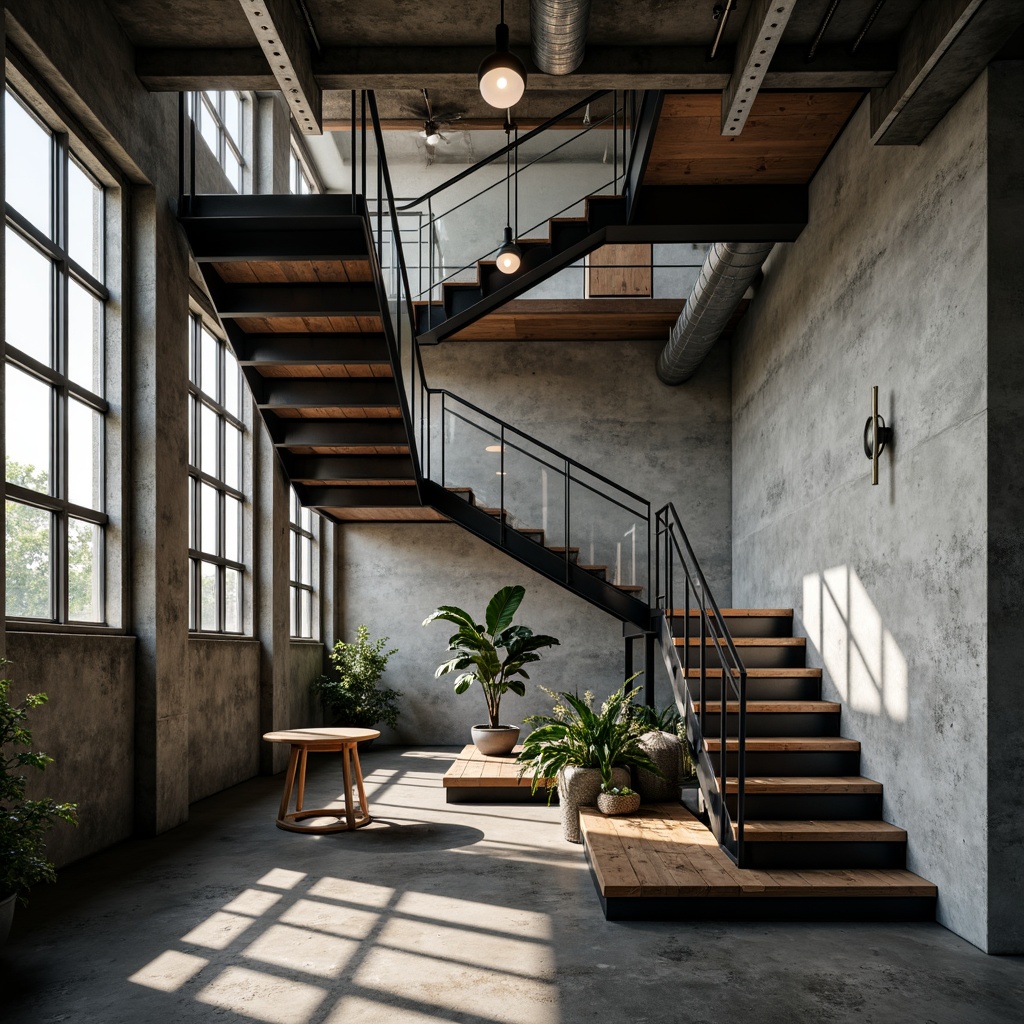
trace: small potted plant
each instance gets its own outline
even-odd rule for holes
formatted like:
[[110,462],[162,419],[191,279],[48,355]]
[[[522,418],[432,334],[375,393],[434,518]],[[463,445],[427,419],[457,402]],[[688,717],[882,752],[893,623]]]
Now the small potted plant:
[[639,793],[627,786],[618,787],[603,781],[602,786],[597,798],[597,807],[605,815],[612,816],[636,813],[640,806],[641,798]]
[[455,606],[440,606],[423,621],[424,626],[440,618],[458,626],[458,632],[449,639],[448,651],[455,655],[437,668],[435,678],[457,671],[462,673],[455,679],[454,688],[457,695],[466,692],[474,681],[480,684],[487,706],[488,724],[472,726],[472,738],[480,753],[489,756],[506,756],[512,751],[519,737],[519,727],[500,724],[500,700],[508,690],[522,697],[525,693],[524,679],[530,679],[524,666],[541,660],[538,650],[560,644],[555,637],[535,633],[528,627],[512,623],[526,590],[517,585],[502,588],[490,599],[485,612],[485,625],[478,625],[469,613]]
[[[12,680],[0,678],[0,943],[6,940],[13,916],[15,901],[26,904],[29,891],[37,882],[55,882],[55,867],[45,856],[46,833],[59,821],[77,824],[76,804],[59,803],[50,798],[26,799],[27,778],[22,769],[42,770],[54,760],[44,753],[31,750],[32,736],[26,725],[29,712],[47,702],[47,694],[28,694],[19,704],[12,704],[8,695]],[[0,659],[0,672],[10,664],[6,659]]]
[[613,693],[598,711],[593,708],[594,695],[589,691],[582,695],[547,691],[555,700],[552,715],[531,716],[526,722],[537,727],[526,737],[519,759],[521,774],[533,769],[532,792],[546,779],[555,778],[561,807],[563,836],[569,842],[580,842],[579,807],[596,805],[603,784],[610,790],[628,787],[631,768],[643,768],[657,775],[658,768],[638,743],[642,729],[629,714],[634,694],[626,688],[634,676]]
[[391,728],[395,728],[400,711],[396,705],[401,695],[400,691],[377,686],[391,657],[398,649],[384,650],[389,638],[385,636],[370,642],[368,626],[359,625],[354,643],[337,640],[329,656],[335,674],[324,674],[313,680],[313,688],[334,724],[348,727],[373,728],[381,723]]

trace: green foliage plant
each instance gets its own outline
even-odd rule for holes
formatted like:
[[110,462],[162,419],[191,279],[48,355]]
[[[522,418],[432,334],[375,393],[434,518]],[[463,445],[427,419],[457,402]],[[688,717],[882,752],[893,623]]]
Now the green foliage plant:
[[659,711],[647,705],[632,705],[631,714],[644,731],[662,731],[675,735],[680,718],[675,705],[669,704]]
[[[77,809],[75,804],[57,802],[49,798],[30,800],[25,797],[28,778],[23,769],[42,770],[54,760],[44,753],[31,750],[32,736],[26,725],[30,711],[47,702],[47,694],[28,694],[19,704],[12,704],[9,697],[11,680],[3,677],[0,681],[0,900],[15,894],[23,905],[32,886],[40,882],[54,882],[56,877],[54,865],[45,857],[45,836],[58,820],[77,825]],[[0,659],[0,671],[7,672],[8,659]]]
[[501,697],[509,690],[522,697],[525,693],[524,679],[530,678],[523,666],[540,661],[539,649],[559,645],[560,641],[551,636],[535,633],[529,627],[513,624],[514,617],[525,595],[525,589],[520,585],[503,587],[490,599],[485,612],[485,625],[477,624],[469,613],[456,606],[440,606],[424,620],[423,627],[438,619],[449,621],[458,627],[458,632],[449,638],[448,649],[454,656],[440,665],[435,672],[435,679],[456,671],[462,673],[455,679],[454,688],[457,695],[466,692],[474,681],[479,683],[484,693],[490,727],[498,727]]
[[378,687],[378,682],[385,671],[389,657],[397,652],[397,648],[385,651],[389,638],[385,636],[370,642],[368,627],[361,624],[357,629],[355,642],[347,643],[342,640],[336,642],[329,656],[334,669],[334,675],[324,674],[313,680],[313,688],[327,711],[339,725],[348,727],[373,728],[380,722],[394,729],[400,712],[396,704],[401,695],[400,691]]
[[635,692],[627,689],[634,675],[611,695],[598,711],[593,708],[594,696],[589,690],[581,697],[576,693],[544,691],[556,700],[552,714],[532,716],[525,721],[535,727],[525,739],[518,759],[521,774],[533,769],[531,792],[535,793],[541,780],[555,778],[561,769],[572,766],[600,769],[603,789],[610,791],[614,788],[612,770],[617,767],[642,768],[660,776],[658,768],[640,746],[639,740],[646,728],[637,722],[631,712]]

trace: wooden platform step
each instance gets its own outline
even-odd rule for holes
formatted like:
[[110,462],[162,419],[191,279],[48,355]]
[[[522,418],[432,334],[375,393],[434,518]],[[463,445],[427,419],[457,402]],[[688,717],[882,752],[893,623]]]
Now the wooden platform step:
[[934,885],[907,870],[847,869],[758,870],[737,868],[718,846],[712,834],[686,809],[669,803],[644,808],[635,816],[612,818],[601,815],[595,808],[582,808],[580,818],[585,851],[602,907],[608,920],[703,920],[748,919],[771,920],[817,919],[822,920],[933,920],[937,891]]
[[531,796],[532,773],[528,771],[520,777],[516,756],[522,749],[521,745],[517,745],[510,756],[498,757],[481,755],[474,744],[468,744],[461,751],[443,777],[442,783],[448,803],[472,802],[511,802],[533,799],[548,800],[547,780],[542,780],[535,796]]

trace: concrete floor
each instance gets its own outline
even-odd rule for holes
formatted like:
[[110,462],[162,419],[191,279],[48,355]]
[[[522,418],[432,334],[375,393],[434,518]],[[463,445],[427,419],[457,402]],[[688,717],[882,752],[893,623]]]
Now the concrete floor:
[[[132,841],[61,872],[58,885],[38,889],[0,954],[0,1017],[6,1024],[231,1021],[276,1024],[402,1022],[406,1024],[545,1024],[734,1021],[983,1024],[1024,1020],[1024,958],[989,957],[937,925],[881,925],[605,923],[580,848],[560,840],[557,807],[445,805],[440,779],[455,750],[371,750],[363,757],[374,824],[356,833],[313,837],[283,832],[273,826],[282,777],[255,779],[193,806],[189,823],[154,840]],[[340,793],[330,755],[312,757],[307,806]]]

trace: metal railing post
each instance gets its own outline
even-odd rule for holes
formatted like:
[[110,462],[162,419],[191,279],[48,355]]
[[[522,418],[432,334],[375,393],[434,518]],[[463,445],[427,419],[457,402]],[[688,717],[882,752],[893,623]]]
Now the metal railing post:
[[564,489],[564,548],[565,580],[567,584],[570,576],[569,563],[570,511],[570,465],[567,460],[563,462],[565,486]]

